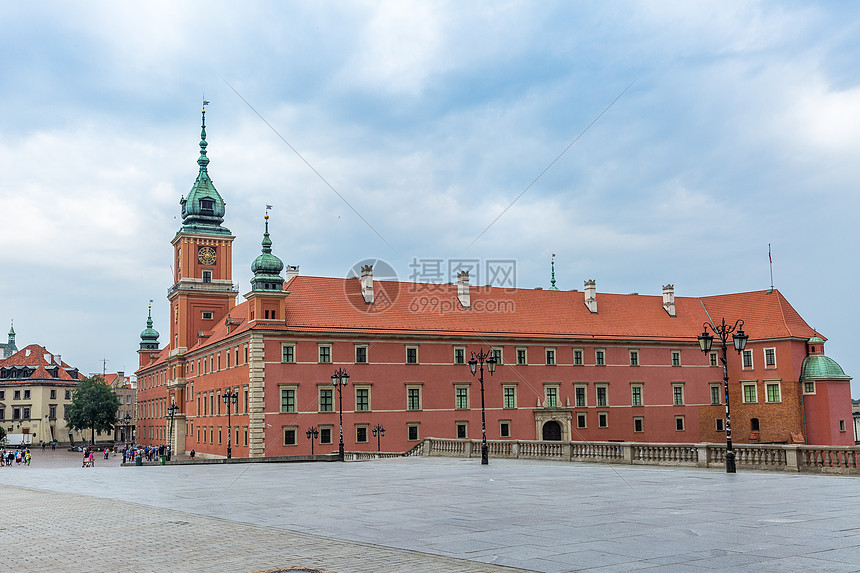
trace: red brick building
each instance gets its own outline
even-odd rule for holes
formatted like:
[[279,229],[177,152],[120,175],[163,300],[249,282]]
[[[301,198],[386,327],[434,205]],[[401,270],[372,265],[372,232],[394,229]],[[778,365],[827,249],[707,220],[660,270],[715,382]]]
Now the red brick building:
[[[673,285],[663,286],[663,297],[598,293],[594,281],[586,281],[584,291],[534,290],[470,286],[468,274],[462,273],[457,284],[435,285],[373,280],[373,268],[364,266],[360,277],[345,279],[299,276],[298,267],[287,267],[273,254],[266,220],[261,255],[251,264],[252,289],[237,306],[232,274],[232,234],[222,226],[225,204],[209,178],[204,125],[197,181],[182,203],[183,224],[173,240],[175,279],[167,294],[171,303],[169,343],[161,349],[150,317],[141,338],[138,378],[138,441],[144,444],[172,443],[177,451],[195,450],[199,455],[224,456],[229,439],[236,457],[306,454],[312,451],[307,429],[316,428],[315,453],[338,449],[340,396],[330,380],[335,369],[346,369],[350,382],[342,390],[344,443],[349,451],[376,450],[372,429],[381,424],[386,430],[381,446],[384,451],[405,451],[425,436],[481,438],[481,391],[467,364],[474,350],[492,351],[499,362],[494,375],[484,374],[487,439],[611,440],[659,442],[725,442],[723,374],[716,347],[708,356],[701,352],[696,339],[706,321],[743,319],[749,343],[741,356],[732,349],[727,357],[734,442],[788,442],[799,439],[818,444],[853,444],[849,379],[823,352],[824,343],[777,290],[704,297],[675,297]],[[238,395],[228,414],[223,395],[227,390]],[[166,418],[171,404],[178,406],[173,418]]]

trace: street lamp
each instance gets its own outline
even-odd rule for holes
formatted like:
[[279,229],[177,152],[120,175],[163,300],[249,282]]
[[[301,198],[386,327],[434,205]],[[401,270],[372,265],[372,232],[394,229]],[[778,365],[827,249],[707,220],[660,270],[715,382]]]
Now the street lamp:
[[231,459],[232,455],[231,440],[232,427],[231,426],[231,405],[237,405],[239,395],[237,391],[232,391],[228,388],[221,396],[222,401],[226,404],[228,417],[228,430],[227,435],[228,439],[227,450],[227,459]]
[[722,352],[721,361],[723,366],[724,382],[724,393],[726,416],[725,428],[726,432],[726,473],[736,473],[735,455],[732,444],[727,363],[727,342],[730,334],[734,333],[732,337],[732,342],[739,355],[744,349],[749,337],[743,331],[743,320],[738,319],[733,326],[727,325],[723,317],[721,324],[716,326],[710,321],[703,324],[703,332],[698,338],[699,344],[703,353],[709,353],[715,337],[708,333],[708,329],[714,332],[720,340]]
[[482,432],[482,452],[481,465],[488,465],[488,449],[486,435],[485,406],[484,395],[484,381],[483,374],[485,361],[491,375],[494,373],[497,362],[491,350],[486,352],[482,349],[477,352],[479,353],[471,352],[471,358],[468,363],[472,375],[475,376],[480,363],[480,374],[479,378],[480,382],[481,400]]
[[170,421],[169,431],[168,438],[168,459],[170,459],[172,452],[172,438],[173,424],[174,418],[179,409],[173,402],[169,408],[167,409]]
[[347,371],[340,367],[331,377],[332,385],[337,389],[339,397],[339,413],[340,435],[338,455],[339,461],[343,462],[345,458],[343,435],[343,416],[342,393],[342,388],[348,384],[349,378]]
[[128,443],[130,435],[130,427],[129,429],[131,418],[129,412],[126,412],[123,419],[125,427],[124,437],[124,442]]
[[380,437],[385,435],[385,430],[383,426],[378,423],[372,430],[373,436],[377,437],[377,446],[378,444],[377,452],[381,452]]
[[314,455],[314,440],[319,436],[319,431],[316,427],[312,426],[306,431],[307,439],[311,440],[311,444],[312,456]]

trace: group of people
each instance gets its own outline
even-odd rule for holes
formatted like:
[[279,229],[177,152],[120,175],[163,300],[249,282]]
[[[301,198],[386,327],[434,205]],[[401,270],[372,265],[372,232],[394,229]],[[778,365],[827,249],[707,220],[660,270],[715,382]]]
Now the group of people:
[[22,450],[7,450],[4,448],[0,450],[0,467],[6,466],[10,468],[13,464],[29,466],[31,462],[31,454],[29,448]]
[[134,461],[137,456],[140,456],[142,460],[151,461],[157,460],[159,456],[170,456],[170,446],[161,445],[159,446],[134,446],[126,447],[123,451],[123,463],[129,463]]

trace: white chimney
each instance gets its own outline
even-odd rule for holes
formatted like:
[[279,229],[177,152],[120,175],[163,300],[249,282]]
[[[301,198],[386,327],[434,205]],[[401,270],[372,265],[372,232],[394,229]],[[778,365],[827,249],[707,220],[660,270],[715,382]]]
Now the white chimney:
[[294,277],[299,275],[299,265],[286,265],[285,270],[285,283],[290,281]]
[[663,307],[666,312],[672,317],[676,316],[675,304],[674,287],[671,283],[663,286]]
[[469,276],[468,271],[462,271],[457,274],[458,282],[458,299],[463,308],[470,308]]
[[597,313],[596,288],[596,281],[592,279],[584,282],[584,292],[585,304],[591,313]]
[[373,304],[374,302],[372,265],[366,265],[361,267],[361,293],[365,303],[368,304]]

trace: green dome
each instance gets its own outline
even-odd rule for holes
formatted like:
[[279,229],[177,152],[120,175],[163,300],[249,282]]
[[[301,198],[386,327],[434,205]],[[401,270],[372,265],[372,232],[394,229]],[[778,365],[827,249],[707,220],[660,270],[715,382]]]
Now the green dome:
[[808,340],[808,344],[823,344],[825,341],[817,335],[814,335],[813,337]]
[[265,216],[265,230],[262,242],[262,254],[255,259],[251,266],[251,271],[255,274],[251,280],[252,290],[282,290],[283,286],[283,279],[280,274],[284,267],[283,263],[277,256],[273,255],[271,247],[272,243],[268,231],[268,215]]
[[810,355],[805,358],[802,364],[801,375],[802,380],[849,380],[852,378],[845,374],[841,367],[832,359],[823,355]]
[[149,313],[147,321],[147,328],[142,331],[140,336],[141,340],[140,345],[140,350],[158,350],[158,340],[159,334],[156,330],[152,328],[153,324],[151,316],[151,305],[149,308]]
[[194,184],[187,197],[182,197],[180,201],[183,222],[181,231],[221,235],[230,235],[230,231],[221,226],[225,213],[225,203],[216,189],[208,173],[209,160],[206,149],[208,145],[206,140],[205,121],[205,110],[204,110],[201,130],[200,155],[197,162],[199,166],[199,172]]

